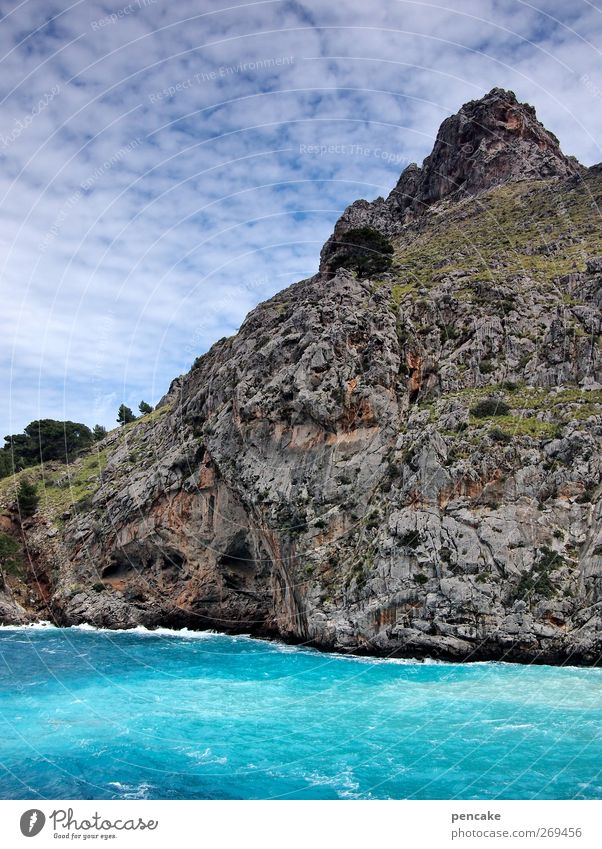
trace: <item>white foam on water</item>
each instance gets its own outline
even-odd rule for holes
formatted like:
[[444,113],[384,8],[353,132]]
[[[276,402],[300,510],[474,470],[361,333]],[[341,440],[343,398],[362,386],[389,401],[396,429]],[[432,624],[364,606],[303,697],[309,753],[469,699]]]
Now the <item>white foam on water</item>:
[[118,629],[97,627],[88,623],[84,623],[67,627],[60,627],[48,621],[42,621],[20,625],[0,625],[0,632],[8,631],[13,632],[25,632],[37,630],[76,631],[113,634],[136,634],[148,636],[164,636],[197,639],[207,639],[228,636],[213,630],[194,631],[187,628],[179,629],[171,629],[162,627],[150,628],[143,626],[138,626],[131,628],[122,628]]
[[117,629],[97,627],[87,623],[83,623],[79,625],[70,626],[67,630],[73,630],[89,632],[112,634],[134,634],[146,636],[156,636],[175,637],[191,639],[207,639],[226,636],[214,630],[195,631],[187,628],[177,629],[173,629],[161,627],[153,628],[148,628],[145,626],[136,626],[132,628],[121,628]]
[[324,656],[357,663],[374,664],[379,663],[402,665],[427,663],[444,664],[448,662],[435,659],[403,658],[392,658],[363,655],[346,654],[329,651],[320,651],[311,646],[300,644],[291,644],[275,640],[267,640],[254,637],[250,634],[227,634],[210,629],[196,631],[188,628],[176,629],[162,627],[150,628],[141,625],[130,628],[104,628],[85,623],[65,627],[57,626],[48,620],[39,622],[17,625],[0,626],[0,631],[20,631],[43,630],[74,631],[113,634],[136,634],[144,636],[159,636],[201,640],[225,637],[232,642],[247,641],[268,646],[278,652],[295,654],[304,653]]
[[130,800],[141,799],[147,799],[148,795],[151,790],[151,785],[143,782],[137,785],[124,784],[120,782],[108,782],[108,786],[116,789],[120,793],[122,798]]
[[48,621],[42,620],[41,622],[29,623],[21,625],[0,625],[0,631],[20,631],[43,630],[51,629],[58,630],[57,626]]
[[507,667],[522,670],[529,668],[552,668],[558,671],[593,671],[602,672],[600,668],[574,666],[568,664],[549,666],[545,665],[516,663],[498,660],[474,661],[452,661],[426,657],[417,658],[411,657],[405,658],[347,654],[331,651],[321,651],[312,647],[299,644],[291,644],[275,640],[260,639],[249,634],[227,634],[210,629],[196,631],[188,628],[176,629],[162,627],[150,628],[141,625],[130,628],[122,628],[116,629],[99,627],[86,623],[65,627],[58,626],[46,620],[20,625],[0,625],[0,633],[5,632],[48,630],[80,631],[113,634],[136,634],[146,636],[176,637],[181,639],[206,640],[217,638],[226,638],[234,642],[245,641],[267,645],[276,651],[280,652],[317,654],[357,663],[399,665],[419,665]]

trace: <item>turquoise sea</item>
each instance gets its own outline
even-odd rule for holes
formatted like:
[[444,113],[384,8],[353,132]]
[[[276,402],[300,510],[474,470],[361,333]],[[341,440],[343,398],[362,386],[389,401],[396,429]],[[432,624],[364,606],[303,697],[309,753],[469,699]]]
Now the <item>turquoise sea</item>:
[[602,798],[602,670],[488,663],[452,664],[350,658],[241,637],[203,633],[135,630],[118,632],[34,627],[0,629],[0,798],[165,799],[297,798],[301,799]]

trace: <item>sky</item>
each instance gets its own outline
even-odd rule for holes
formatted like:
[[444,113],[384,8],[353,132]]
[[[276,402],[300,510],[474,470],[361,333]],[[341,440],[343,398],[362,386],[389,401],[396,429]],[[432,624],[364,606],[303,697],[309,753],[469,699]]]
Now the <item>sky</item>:
[[157,403],[171,381],[221,337],[234,334],[249,310],[292,282],[316,273],[320,249],[344,208],[355,199],[388,194],[406,165],[429,154],[440,122],[466,102],[500,85],[536,106],[540,120],[559,137],[563,150],[589,165],[602,160],[602,0],[456,0],[428,3],[405,0],[303,0],[266,0],[262,2],[137,0],[104,3],[87,0],[0,0],[0,254],[2,306],[0,310],[0,435],[17,432],[37,417],[114,425],[119,404]]

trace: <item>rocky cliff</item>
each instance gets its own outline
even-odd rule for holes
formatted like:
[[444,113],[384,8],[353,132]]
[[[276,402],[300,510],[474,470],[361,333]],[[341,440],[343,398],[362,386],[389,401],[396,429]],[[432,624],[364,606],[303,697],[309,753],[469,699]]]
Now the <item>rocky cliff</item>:
[[[33,616],[122,628],[139,624],[211,628],[271,635],[333,649],[398,655],[598,663],[602,652],[602,498],[600,447],[602,436],[602,235],[599,216],[602,199],[602,169],[584,168],[561,152],[557,140],[512,93],[496,89],[443,122],[432,153],[420,168],[410,165],[387,200],[354,203],[344,214],[323,250],[320,272],[256,307],[233,338],[220,340],[175,382],[155,413],[108,436],[97,452],[72,466],[43,469],[44,500],[37,516],[23,522],[27,558],[19,576],[6,576],[0,618],[10,622]],[[395,246],[391,269],[370,279],[343,268],[330,271],[348,230],[368,226],[381,230]],[[0,493],[9,525],[12,481]]]

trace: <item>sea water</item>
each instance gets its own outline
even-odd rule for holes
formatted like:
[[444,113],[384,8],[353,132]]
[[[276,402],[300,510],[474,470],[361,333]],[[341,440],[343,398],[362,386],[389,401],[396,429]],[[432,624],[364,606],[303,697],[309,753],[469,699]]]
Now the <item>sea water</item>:
[[602,798],[602,670],[488,663],[456,664],[350,658],[246,638],[205,633],[134,630],[119,632],[48,628],[0,628],[0,798],[119,799],[380,799]]

